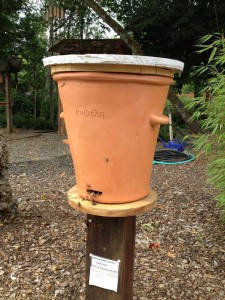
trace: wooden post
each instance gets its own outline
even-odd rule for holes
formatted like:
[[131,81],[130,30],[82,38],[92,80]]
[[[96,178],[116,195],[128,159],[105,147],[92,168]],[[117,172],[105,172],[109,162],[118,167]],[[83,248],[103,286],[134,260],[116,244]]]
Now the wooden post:
[[[133,279],[134,263],[135,241],[136,216],[128,217],[111,218],[87,215],[87,236],[86,259],[86,300],[133,300]],[[118,284],[118,290],[117,292],[98,287],[93,285],[89,285],[89,280],[91,260],[90,254],[117,261],[120,260]]]
[[[50,120],[50,124],[54,126],[54,85],[53,81],[50,70],[49,73],[49,108]],[[49,37],[50,47],[52,47],[54,43],[54,39],[53,24],[53,7],[49,7],[50,26]],[[53,55],[53,53],[50,54]]]
[[66,135],[66,131],[64,118],[60,117],[60,115],[63,111],[61,100],[59,94],[58,97],[58,134],[61,135]]
[[11,92],[11,88],[10,73],[8,72],[6,73],[5,74],[5,81],[6,99],[6,107],[7,125],[7,132],[10,133],[12,132],[12,127],[13,129],[12,122],[12,109]]
[[[68,202],[74,209],[87,214],[87,231],[86,254],[86,300],[133,300],[133,281],[134,265],[135,243],[136,219],[136,215],[150,211],[156,206],[157,200],[157,193],[151,189],[150,192],[145,198],[131,203],[115,204],[94,203],[86,199],[81,198],[78,194],[75,185],[68,193]],[[104,259],[116,262],[120,261],[119,265],[118,280],[118,289],[115,291],[97,286],[89,283],[92,259],[91,255]],[[111,280],[108,278],[104,278],[104,273],[99,275],[105,280]]]
[[50,123],[53,127],[54,125],[54,85],[53,80],[50,74],[49,76],[49,95],[50,107],[49,105],[50,113],[49,111],[50,115]]

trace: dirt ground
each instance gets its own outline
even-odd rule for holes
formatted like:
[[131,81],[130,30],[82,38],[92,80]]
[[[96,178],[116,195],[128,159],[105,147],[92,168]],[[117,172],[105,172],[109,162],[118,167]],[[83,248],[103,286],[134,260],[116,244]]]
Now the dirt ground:
[[[10,154],[10,182],[13,190],[14,196],[19,202],[19,215],[14,219],[0,221],[0,300],[16,299],[39,300],[45,299],[74,300],[84,299],[85,277],[86,216],[72,209],[67,203],[67,192],[75,183],[75,176],[68,146],[62,143],[62,138],[55,133],[44,133],[33,136],[18,138],[7,137]],[[151,212],[137,216],[136,249],[134,284],[134,300],[170,299],[187,300],[225,300],[225,225],[220,221],[218,209],[214,200],[215,193],[211,187],[206,181],[206,158],[199,158],[190,163],[175,166],[169,165],[154,165],[151,185],[158,193],[159,197],[158,206]]]

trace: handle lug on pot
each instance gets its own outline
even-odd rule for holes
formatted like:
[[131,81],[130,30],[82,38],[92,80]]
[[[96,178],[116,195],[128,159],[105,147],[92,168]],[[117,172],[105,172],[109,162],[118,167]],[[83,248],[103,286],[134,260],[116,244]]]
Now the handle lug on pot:
[[159,125],[163,124],[165,125],[169,123],[169,118],[167,116],[163,115],[154,115],[154,114],[150,116],[150,125],[154,126],[155,125]]

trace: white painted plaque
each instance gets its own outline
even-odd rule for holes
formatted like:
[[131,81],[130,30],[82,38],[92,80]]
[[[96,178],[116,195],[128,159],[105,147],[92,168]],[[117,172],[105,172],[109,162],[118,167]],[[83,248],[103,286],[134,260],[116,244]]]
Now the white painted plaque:
[[90,271],[89,284],[92,285],[117,292],[118,288],[119,268],[119,266],[120,260],[116,261],[90,254],[91,258],[91,264]]

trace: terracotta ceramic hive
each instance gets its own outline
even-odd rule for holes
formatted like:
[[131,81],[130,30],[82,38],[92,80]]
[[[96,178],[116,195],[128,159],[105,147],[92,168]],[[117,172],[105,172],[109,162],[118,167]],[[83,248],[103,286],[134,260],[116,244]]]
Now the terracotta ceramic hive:
[[121,55],[93,55],[70,55],[49,57],[44,59],[44,64],[51,67],[53,78],[57,83],[62,104],[64,117],[66,125],[71,153],[75,169],[78,194],[84,198],[103,203],[123,203],[136,201],[148,195],[153,160],[160,124],[168,124],[168,118],[162,115],[169,87],[173,82],[173,76],[175,72],[181,72],[183,68],[183,63],[174,60],[152,57]]

